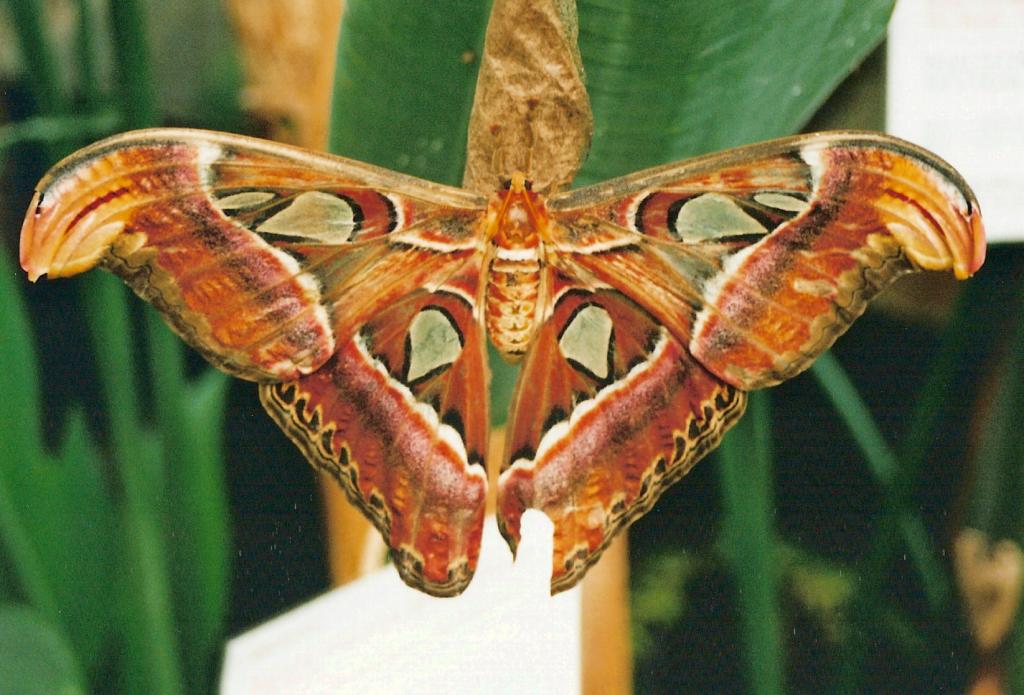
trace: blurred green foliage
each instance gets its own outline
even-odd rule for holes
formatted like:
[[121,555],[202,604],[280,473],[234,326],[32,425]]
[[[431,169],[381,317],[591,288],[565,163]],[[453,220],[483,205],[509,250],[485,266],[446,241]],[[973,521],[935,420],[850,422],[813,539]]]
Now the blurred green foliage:
[[[119,280],[98,273],[66,288],[78,292],[78,308],[47,326],[49,331],[72,330],[84,317],[84,336],[92,345],[88,366],[69,375],[79,384],[93,383],[102,408],[99,442],[86,426],[81,407],[51,408],[39,388],[39,366],[11,260],[17,220],[6,218],[0,308],[10,345],[4,352],[3,385],[17,398],[5,399],[5,426],[0,437],[0,504],[4,511],[0,527],[8,601],[20,598],[32,607],[17,614],[21,624],[34,621],[39,644],[53,652],[35,663],[68,662],[77,690],[178,693],[208,691],[214,682],[227,611],[229,533],[220,438],[227,379],[211,370],[194,379],[186,377],[183,347],[151,310],[138,319]],[[25,72],[11,88],[16,97],[4,106],[18,119],[1,132],[9,208],[24,208],[24,201],[15,202],[18,183],[36,177],[60,155],[114,129],[151,126],[170,116],[159,110],[146,5],[132,1],[111,3],[100,16],[91,2],[77,3],[74,23],[52,21],[51,6],[28,0],[4,5]],[[237,82],[210,105],[235,114]],[[63,429],[58,447],[49,447],[43,425]],[[77,50],[59,57],[60,32]],[[53,424],[54,411],[69,410],[62,426]],[[17,655],[4,652],[4,673]],[[144,326],[146,341],[133,340]],[[99,68],[103,56],[111,60],[104,71]]]
[[[216,372],[192,370],[182,347],[151,311],[137,311],[117,281],[103,274],[30,291],[13,265],[18,225],[34,179],[62,154],[110,132],[165,122],[245,131],[237,104],[240,74],[231,35],[217,3],[72,2],[74,21],[60,23],[40,0],[0,2],[0,20],[17,40],[17,71],[5,78],[0,127],[4,245],[0,258],[0,597],[0,671],[34,692],[204,692],[212,687],[227,622],[231,551],[223,457],[237,455],[237,441],[222,425],[228,381]],[[632,538],[637,690],[641,692],[927,692],[963,690],[971,655],[951,584],[945,539],[963,520],[947,511],[965,503],[967,421],[987,368],[998,387],[979,448],[979,487],[969,515],[984,531],[1021,540],[1019,512],[1021,433],[1012,426],[1020,405],[1021,330],[1021,317],[988,306],[1024,307],[1018,253],[998,252],[964,290],[946,324],[909,323],[871,313],[808,375],[752,401],[750,413],[728,438],[716,462],[702,464],[635,527]],[[892,1],[674,2],[580,0],[580,39],[595,116],[594,148],[578,181],[588,182],[699,153],[797,131],[882,38]],[[331,146],[337,152],[450,184],[460,180],[476,69],[489,3],[466,0],[414,4],[393,0],[350,0],[339,46]],[[839,126],[877,126],[879,73],[865,69],[815,122]],[[495,412],[501,420],[515,371],[495,363]],[[47,357],[49,336],[36,348],[35,332],[64,335],[63,363]]]

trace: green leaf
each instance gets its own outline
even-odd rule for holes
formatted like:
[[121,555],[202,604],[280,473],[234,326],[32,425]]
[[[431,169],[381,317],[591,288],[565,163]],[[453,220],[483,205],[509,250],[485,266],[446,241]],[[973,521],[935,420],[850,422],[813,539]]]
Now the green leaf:
[[43,114],[51,115],[66,110],[68,100],[66,86],[63,81],[57,58],[47,30],[47,25],[51,17],[47,6],[40,0],[18,0],[7,3],[10,11],[21,54],[30,75],[29,85],[38,111]]
[[156,332],[168,334],[151,342],[154,351],[150,362],[155,366],[154,389],[164,451],[169,463],[166,467],[166,546],[170,553],[171,576],[178,635],[186,680],[193,690],[203,690],[212,682],[214,659],[223,635],[229,588],[229,525],[223,455],[223,424],[229,378],[221,373],[207,369],[195,383],[185,382],[181,361],[181,347],[173,342],[177,339],[152,311],[148,313],[151,340]]
[[900,464],[872,418],[870,411],[836,357],[830,352],[826,352],[818,358],[811,369],[826,395],[830,399],[851,432],[877,482],[884,487],[891,487],[899,474]]
[[921,576],[927,599],[933,611],[937,612],[946,605],[951,594],[951,588],[945,572],[933,549],[929,534],[922,520],[914,511],[901,485],[902,474],[900,463],[881,433],[863,399],[835,356],[827,351],[812,365],[812,372],[855,440],[873,476],[883,492],[887,507],[887,513],[900,532],[914,566]]
[[0,607],[0,695],[75,695],[87,693],[85,681],[70,645],[65,640],[59,629],[55,628],[41,613],[27,606],[7,604]]
[[176,642],[167,549],[163,533],[164,519],[156,502],[164,484],[163,467],[165,460],[159,445],[141,426],[139,392],[134,370],[134,347],[131,342],[131,325],[125,289],[117,278],[103,273],[94,273],[86,276],[85,308],[93,341],[110,428],[113,454],[124,496],[119,529],[123,535],[123,566],[119,569],[129,589],[124,594],[126,609],[122,627],[124,666],[129,684],[142,693],[147,688],[172,695],[182,691],[179,648]]
[[14,123],[0,126],[0,163],[8,150],[17,145],[29,142],[40,142],[50,144],[61,144],[72,141],[78,141],[85,137],[97,139],[108,134],[117,127],[120,121],[118,114],[112,111],[105,110],[83,115],[55,116],[38,116]]
[[146,0],[121,0],[110,4],[110,25],[112,32],[112,45],[115,55],[121,105],[128,127],[138,128],[156,126],[159,120],[156,101],[156,82],[153,77],[146,20]]
[[[986,416],[980,424],[978,437],[975,476],[968,513],[967,526],[984,531],[991,542],[1010,540],[1019,548],[1024,544],[1024,514],[1021,503],[1024,492],[1020,463],[1024,454],[1024,429],[1018,427],[1018,419],[1024,407],[1024,380],[1020,377],[1024,369],[1024,277],[1019,251],[1012,268],[1013,303],[998,313],[1007,335],[1007,342],[988,390],[989,401]],[[1008,692],[1020,692],[1024,686],[1024,614],[1018,607],[1007,650],[1007,678]]]
[[[151,62],[153,79],[158,87],[153,97],[165,119],[193,124],[201,123],[203,127],[228,130],[239,129],[242,121],[239,98],[243,80],[233,28],[225,17],[226,3],[203,0],[179,0],[172,3],[150,1],[146,7],[145,25],[151,40]],[[188,50],[181,50],[187,44]]]
[[893,0],[827,0],[812,3],[800,0],[704,2],[700,0],[654,3],[643,0],[580,0],[580,41],[595,118],[593,148],[579,181],[590,182],[620,175],[651,165],[792,133],[802,126],[842,80],[882,39],[893,5]]
[[65,428],[64,439],[56,458],[45,454],[39,420],[42,413],[36,374],[37,368],[25,310],[13,282],[14,272],[7,269],[6,254],[0,254],[0,324],[8,328],[8,348],[0,352],[0,388],[19,397],[0,399],[0,421],[15,423],[19,426],[0,428],[0,536],[25,598],[64,630],[86,664],[97,658],[109,623],[106,616],[112,603],[109,580],[113,561],[108,547],[112,529],[112,503],[101,473],[103,462],[87,430],[80,412],[74,411]]
[[780,695],[784,692],[785,660],[782,639],[782,621],[778,598],[779,563],[775,547],[770,408],[767,392],[750,393],[749,411],[725,437],[720,448],[719,460],[724,517],[721,538],[722,552],[731,567],[741,609],[749,688],[759,695]]
[[687,609],[686,583],[700,570],[701,558],[685,551],[660,552],[640,559],[632,572],[630,604],[632,638],[636,659],[641,661],[657,649],[656,628],[668,626],[682,619]]
[[166,504],[164,472],[165,460],[160,438],[141,432],[133,442],[131,460],[119,462],[122,483],[125,489],[119,528],[121,536],[120,597],[119,626],[121,667],[127,693],[154,692],[173,694],[185,692],[183,671],[174,619],[169,553],[165,541],[163,508]]
[[24,482],[19,500],[29,521],[33,540],[43,552],[43,558],[56,593],[62,619],[67,626],[70,639],[82,661],[88,667],[96,663],[112,626],[109,616],[115,597],[112,582],[117,554],[111,550],[110,541],[115,531],[115,507],[103,475],[105,464],[87,429],[83,412],[73,409],[65,426],[64,437],[57,456],[31,474],[31,479]]
[[440,182],[455,184],[461,181],[465,155],[467,125],[475,87],[477,69],[490,4],[473,0],[445,0],[427,3],[409,3],[402,0],[352,0],[347,3],[338,48],[331,126],[330,150],[334,152]]
[[42,411],[38,371],[32,334],[25,306],[15,279],[22,276],[5,251],[0,251],[0,324],[3,328],[3,348],[0,352],[0,393],[9,395],[0,399],[0,422],[18,424],[0,428],[0,466],[18,461],[22,464],[36,464],[43,459],[41,425],[39,418]]

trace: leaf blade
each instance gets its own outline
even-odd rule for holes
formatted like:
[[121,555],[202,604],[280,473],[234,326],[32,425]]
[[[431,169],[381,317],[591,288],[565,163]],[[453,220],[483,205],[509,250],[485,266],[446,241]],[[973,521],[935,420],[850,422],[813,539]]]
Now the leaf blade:
[[[862,3],[834,0],[811,4],[797,1],[704,3],[697,0],[659,4],[631,1],[581,0],[581,45],[595,117],[594,149],[577,183],[594,182],[651,165],[792,133],[801,127],[845,76],[881,41],[894,3],[890,0],[872,0]],[[651,36],[666,37],[652,42]]]
[[20,695],[84,695],[88,692],[82,672],[70,644],[66,642],[60,630],[54,627],[40,612],[23,605],[9,604],[0,606],[0,671],[3,675],[3,680],[0,684],[0,693],[16,693]]
[[[405,3],[400,0],[354,0],[347,3],[339,40],[331,122],[330,151],[443,183],[457,184],[461,179],[466,150],[466,135],[489,4],[463,0],[444,0],[433,3]],[[388,124],[380,127],[370,127],[366,124]]]

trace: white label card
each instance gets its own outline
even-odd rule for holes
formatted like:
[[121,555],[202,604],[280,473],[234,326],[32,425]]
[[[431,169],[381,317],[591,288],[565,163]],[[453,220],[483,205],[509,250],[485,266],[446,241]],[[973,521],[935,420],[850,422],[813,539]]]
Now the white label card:
[[331,592],[228,641],[220,686],[221,695],[335,695],[342,692],[363,695],[474,695],[478,693],[526,693],[541,695],[579,695],[581,681],[580,588],[549,596],[553,525],[542,513],[529,509],[522,517],[522,541],[514,564],[493,517],[487,517],[478,569],[466,593],[456,598],[432,598],[404,585],[390,566]]
[[888,50],[887,131],[935,151],[959,170],[978,197],[989,242],[1024,241],[1024,176],[1024,0],[899,0],[890,26]]

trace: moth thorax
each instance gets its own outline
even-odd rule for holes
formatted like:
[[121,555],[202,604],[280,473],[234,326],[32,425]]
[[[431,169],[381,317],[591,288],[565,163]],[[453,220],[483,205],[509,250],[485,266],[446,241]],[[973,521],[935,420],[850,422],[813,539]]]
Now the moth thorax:
[[524,353],[532,337],[535,328],[540,276],[540,264],[538,248],[510,249],[499,247],[490,262],[486,295],[486,322],[489,335],[496,348],[507,358],[516,359]]

